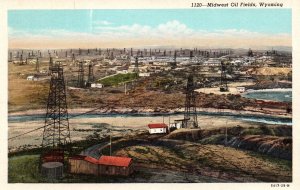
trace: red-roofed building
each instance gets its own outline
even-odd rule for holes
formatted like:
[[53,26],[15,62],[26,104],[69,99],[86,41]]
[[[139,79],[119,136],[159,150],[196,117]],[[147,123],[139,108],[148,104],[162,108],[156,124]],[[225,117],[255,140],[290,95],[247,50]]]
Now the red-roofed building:
[[99,176],[100,175],[121,175],[126,176],[130,175],[133,171],[132,163],[132,159],[127,157],[107,156],[100,156],[99,160],[92,157],[86,156],[77,155],[69,158],[70,169],[70,173],[85,174],[91,174]]
[[94,158],[87,156],[77,155],[69,158],[70,169],[70,173],[85,174],[89,174],[98,175],[98,160]]
[[151,134],[158,134],[167,133],[168,130],[168,126],[166,124],[162,123],[157,123],[153,124],[148,124],[149,132]]
[[121,175],[126,176],[130,175],[133,171],[132,163],[132,159],[127,157],[106,156],[105,156],[101,156],[99,160],[99,175]]

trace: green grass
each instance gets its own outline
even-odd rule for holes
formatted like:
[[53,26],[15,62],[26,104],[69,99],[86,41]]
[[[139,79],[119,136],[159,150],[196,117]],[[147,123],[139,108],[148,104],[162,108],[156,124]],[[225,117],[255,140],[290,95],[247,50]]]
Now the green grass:
[[129,178],[125,178],[120,176],[104,176],[82,175],[75,175],[67,173],[65,167],[64,173],[64,177],[61,179],[54,180],[43,178],[39,172],[38,168],[39,160],[39,155],[25,155],[21,156],[14,156],[9,158],[8,177],[8,182],[11,183],[96,183],[119,182],[123,182],[127,179],[134,178],[134,176],[130,176]]
[[40,181],[41,177],[38,168],[39,159],[39,155],[25,155],[23,156],[18,156],[9,158],[8,165],[8,182],[11,183],[25,183],[23,182],[30,183],[36,183]]
[[119,84],[124,82],[128,82],[138,78],[137,74],[135,73],[129,73],[125,74],[118,74],[104,79],[97,81],[100,83],[101,83],[105,86],[115,86]]

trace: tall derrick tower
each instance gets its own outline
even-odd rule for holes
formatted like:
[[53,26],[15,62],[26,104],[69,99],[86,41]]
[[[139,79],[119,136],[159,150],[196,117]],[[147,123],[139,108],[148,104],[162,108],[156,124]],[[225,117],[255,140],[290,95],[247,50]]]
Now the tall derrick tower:
[[226,73],[226,67],[223,61],[221,61],[221,79],[220,84],[221,82],[220,87],[220,91],[223,92],[229,91],[228,90],[227,82]]
[[51,149],[62,148],[71,141],[70,136],[69,124],[67,107],[65,81],[64,82],[63,68],[59,65],[55,65],[50,68],[51,75],[50,86],[47,105],[47,111],[45,119],[45,123],[43,135],[42,145],[45,149],[47,147]]
[[191,73],[188,77],[188,79],[186,89],[185,109],[184,116],[183,124],[183,128],[193,127],[194,128],[198,128],[198,124],[196,106],[196,97],[195,86],[193,76]]
[[84,73],[83,62],[81,62],[79,63],[78,78],[77,83],[77,87],[82,88],[84,88]]

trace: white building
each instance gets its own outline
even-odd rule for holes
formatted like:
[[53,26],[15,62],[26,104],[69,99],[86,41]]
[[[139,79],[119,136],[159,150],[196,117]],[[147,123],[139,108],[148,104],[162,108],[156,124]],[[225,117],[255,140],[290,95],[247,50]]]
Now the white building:
[[221,62],[219,58],[209,58],[208,60],[203,63],[203,65],[208,66],[220,66],[221,64]]
[[103,84],[99,83],[92,83],[91,86],[91,88],[103,88],[105,86]]
[[168,130],[168,126],[166,124],[162,123],[158,123],[154,124],[148,124],[149,132],[151,134],[160,134],[167,133]]
[[38,77],[34,76],[29,76],[28,75],[27,80],[32,81],[38,81]]
[[244,93],[246,89],[244,88],[246,87],[236,87],[237,91],[240,93]]
[[150,75],[150,73],[139,73],[139,77],[149,77]]
[[174,123],[170,123],[169,128],[174,128],[178,129],[182,128],[182,121],[176,121],[175,119]]
[[118,74],[127,74],[128,72],[128,70],[120,70],[122,71],[117,71]]

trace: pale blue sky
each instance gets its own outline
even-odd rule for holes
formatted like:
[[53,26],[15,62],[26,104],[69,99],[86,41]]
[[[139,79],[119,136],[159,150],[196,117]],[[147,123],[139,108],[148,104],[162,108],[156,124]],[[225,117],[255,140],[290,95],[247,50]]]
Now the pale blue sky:
[[100,23],[94,23],[98,21],[107,21],[106,24],[116,26],[138,24],[153,27],[172,20],[176,20],[192,29],[210,31],[232,29],[240,30],[241,29],[253,32],[266,33],[291,33],[291,9],[200,9],[189,9],[167,10],[160,9],[156,10],[11,10],[8,14],[8,24],[10,28],[17,30],[21,30],[35,33],[41,31],[57,29],[78,32],[94,32],[95,30],[94,26]]
[[115,10],[9,10],[8,15],[9,41],[9,47],[38,48],[49,47],[53,48],[72,47],[127,47],[160,46],[193,47],[201,46],[210,47],[255,47],[278,46],[291,46],[291,9],[158,9],[136,10]]

